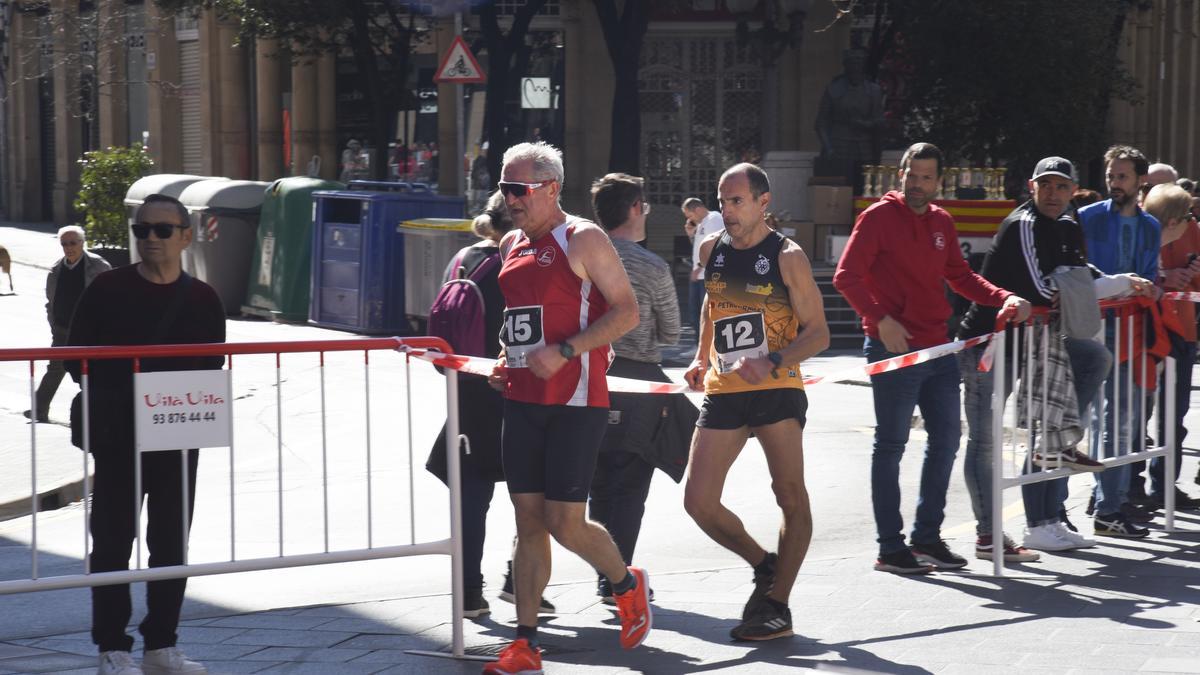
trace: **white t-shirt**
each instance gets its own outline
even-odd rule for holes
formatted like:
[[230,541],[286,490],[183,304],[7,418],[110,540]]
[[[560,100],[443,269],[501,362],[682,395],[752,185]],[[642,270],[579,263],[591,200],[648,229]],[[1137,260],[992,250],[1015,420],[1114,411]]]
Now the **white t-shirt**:
[[709,211],[707,216],[697,225],[693,243],[693,269],[700,268],[700,250],[703,240],[713,233],[723,231],[725,228],[723,218],[719,211]]

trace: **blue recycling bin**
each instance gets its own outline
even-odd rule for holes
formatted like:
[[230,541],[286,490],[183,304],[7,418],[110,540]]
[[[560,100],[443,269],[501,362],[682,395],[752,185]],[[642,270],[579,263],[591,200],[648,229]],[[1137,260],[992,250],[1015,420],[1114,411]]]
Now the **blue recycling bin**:
[[400,223],[419,218],[462,218],[465,205],[463,197],[440,196],[428,191],[378,192],[364,190],[314,191],[314,209],[312,286],[309,321],[313,325],[368,334],[407,335],[414,329],[408,321],[405,300],[404,238]]

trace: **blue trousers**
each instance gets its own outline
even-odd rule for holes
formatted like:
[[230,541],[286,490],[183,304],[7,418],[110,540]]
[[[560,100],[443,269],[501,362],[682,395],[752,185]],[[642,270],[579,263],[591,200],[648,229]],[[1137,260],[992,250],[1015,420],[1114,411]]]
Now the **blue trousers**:
[[[899,466],[910,432],[913,411],[920,408],[928,438],[926,446],[915,519],[911,536],[912,543],[931,543],[939,540],[949,480],[960,439],[959,371],[955,361],[948,358],[938,358],[921,364],[871,377],[877,425],[874,438],[871,473],[872,499],[880,555],[904,549],[903,521],[900,511]],[[887,351],[879,339],[868,337],[863,347],[868,363],[898,355]]]

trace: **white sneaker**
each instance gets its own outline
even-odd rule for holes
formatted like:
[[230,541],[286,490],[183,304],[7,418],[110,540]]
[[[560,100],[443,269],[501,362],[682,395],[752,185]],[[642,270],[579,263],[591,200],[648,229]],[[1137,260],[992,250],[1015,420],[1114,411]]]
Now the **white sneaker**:
[[205,675],[208,671],[202,664],[188,659],[177,646],[153,650],[144,651],[142,670],[147,675]]
[[1055,522],[1052,526],[1056,535],[1059,538],[1071,544],[1073,548],[1090,548],[1096,546],[1096,541],[1071,530],[1065,526],[1062,522]]
[[100,654],[97,675],[140,675],[144,672],[133,659],[131,653],[127,651],[107,651]]
[[1051,525],[1043,525],[1028,528],[1023,544],[1026,548],[1044,551],[1062,551],[1076,548],[1073,544],[1059,537],[1056,528]]

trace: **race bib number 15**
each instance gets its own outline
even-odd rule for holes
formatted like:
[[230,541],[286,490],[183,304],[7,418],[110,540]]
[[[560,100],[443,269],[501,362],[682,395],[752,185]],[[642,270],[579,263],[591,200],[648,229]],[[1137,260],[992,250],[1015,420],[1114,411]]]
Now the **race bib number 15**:
[[758,358],[766,356],[768,352],[763,315],[759,312],[750,312],[721,319],[714,322],[714,330],[713,345],[717,353],[716,366],[720,374],[731,372],[740,358]]
[[527,368],[526,358],[529,353],[545,345],[543,330],[542,306],[526,306],[506,309],[500,338],[505,347],[506,363],[507,368]]

